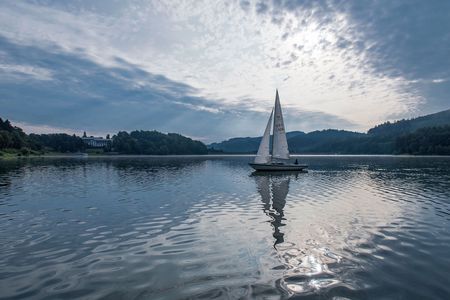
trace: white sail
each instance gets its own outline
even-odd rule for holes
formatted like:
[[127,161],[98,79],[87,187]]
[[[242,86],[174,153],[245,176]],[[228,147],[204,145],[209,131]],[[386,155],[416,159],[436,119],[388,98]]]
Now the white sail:
[[272,111],[263,136],[261,141],[259,147],[257,154],[255,158],[255,163],[266,163],[270,162],[271,158],[270,153],[270,134],[272,122],[273,111]]
[[289,159],[289,153],[286,135],[283,119],[280,102],[278,93],[277,89],[276,94],[274,114],[273,145],[272,157],[275,159]]

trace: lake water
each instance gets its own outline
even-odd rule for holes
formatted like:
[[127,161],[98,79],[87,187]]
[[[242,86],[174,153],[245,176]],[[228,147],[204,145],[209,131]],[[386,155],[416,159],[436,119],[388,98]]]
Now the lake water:
[[310,165],[309,173],[269,175],[255,175],[247,164],[252,157],[148,157],[90,158],[41,158],[0,161],[0,299],[282,299],[291,297],[313,299],[450,299],[450,157],[367,157],[311,156],[298,159]]

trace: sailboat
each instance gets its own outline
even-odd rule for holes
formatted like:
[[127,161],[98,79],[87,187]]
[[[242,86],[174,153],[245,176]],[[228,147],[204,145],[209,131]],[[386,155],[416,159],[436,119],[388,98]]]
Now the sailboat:
[[[301,171],[307,168],[307,165],[298,164],[297,159],[294,164],[291,162],[289,152],[283,118],[281,108],[278,91],[276,90],[275,106],[271,113],[255,158],[254,162],[248,164],[257,171]],[[270,136],[272,124],[272,118],[273,120],[273,138],[272,147],[270,147]]]

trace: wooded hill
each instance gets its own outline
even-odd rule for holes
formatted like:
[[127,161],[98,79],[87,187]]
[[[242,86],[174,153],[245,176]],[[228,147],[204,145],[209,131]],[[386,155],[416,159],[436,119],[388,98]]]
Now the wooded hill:
[[[202,142],[193,140],[179,134],[172,133],[166,134],[155,131],[141,131],[143,130],[129,133],[122,131],[113,136],[112,141],[112,145],[102,150],[107,152],[114,151],[121,154],[144,154],[155,155],[178,154],[207,154],[207,148]],[[82,152],[86,150],[86,146],[82,139],[75,135],[70,135],[62,133],[52,134],[25,134],[21,128],[12,125],[8,120],[4,121],[0,117],[0,151],[14,150],[21,155],[27,155],[31,153],[59,152],[63,153]]]
[[[439,155],[450,155],[450,110],[440,112],[412,119],[393,122],[388,122],[378,125],[364,133],[332,129],[311,132],[307,133],[296,131],[287,133],[288,143],[291,153],[306,154],[416,154]],[[223,142],[210,144],[208,148],[226,153],[256,153],[261,137],[247,137],[243,138],[233,138]]]

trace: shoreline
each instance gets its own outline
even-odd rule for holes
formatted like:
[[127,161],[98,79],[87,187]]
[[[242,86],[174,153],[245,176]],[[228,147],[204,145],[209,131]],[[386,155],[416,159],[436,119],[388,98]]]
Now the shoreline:
[[[102,154],[91,154],[85,155],[66,153],[48,153],[50,154],[34,155],[36,154],[24,155],[17,155],[10,154],[4,155],[0,155],[0,160],[25,159],[48,158],[75,158],[79,159],[100,158],[172,158],[195,157],[203,157],[207,158],[209,157],[213,158],[228,157],[255,157],[256,154],[187,154],[163,155],[117,154],[108,155]],[[291,154],[290,157],[397,157],[401,158],[414,157],[420,157],[441,158],[450,157],[450,155],[424,155],[402,154]]]

